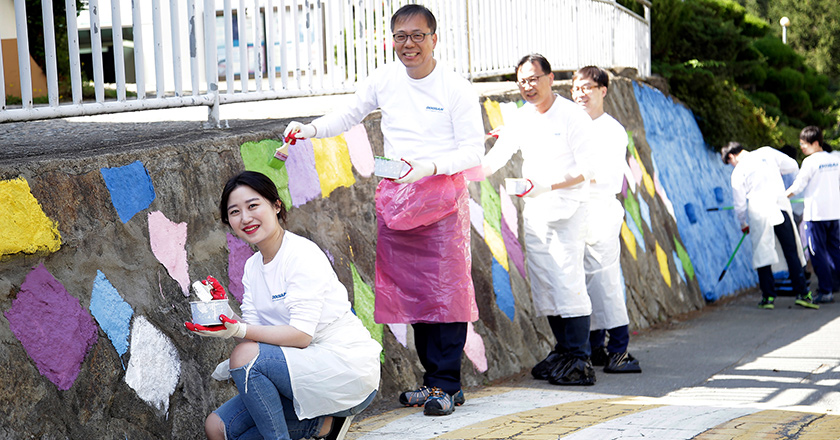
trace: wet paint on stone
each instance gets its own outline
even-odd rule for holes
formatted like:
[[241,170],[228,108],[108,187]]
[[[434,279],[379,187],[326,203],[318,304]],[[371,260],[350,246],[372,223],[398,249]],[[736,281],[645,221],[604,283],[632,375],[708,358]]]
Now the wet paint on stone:
[[255,253],[249,245],[231,233],[227,233],[227,245],[229,250],[228,259],[228,280],[229,278],[228,290],[241,304],[244,296],[244,287],[242,281],[246,261]]
[[71,388],[79,373],[83,362],[88,352],[98,341],[98,330],[93,318],[81,305],[78,299],[69,295],[65,287],[47,270],[43,264],[39,264],[26,277],[11,307],[4,314],[9,323],[10,330],[21,343],[41,374],[63,391]]
[[148,172],[139,160],[122,167],[106,168],[101,168],[100,171],[111,196],[112,203],[123,223],[127,223],[135,214],[148,208],[156,197],[155,190]]
[[190,295],[189,289],[190,281],[188,271],[187,253],[185,247],[187,236],[187,223],[183,222],[179,223],[171,222],[161,211],[153,211],[148,216],[150,244],[153,253],[159,262],[164,266],[171,277],[178,282],[185,297]]
[[97,269],[97,275],[94,281],[91,296],[90,311],[112,343],[120,357],[126,353],[128,348],[128,340],[131,318],[133,314],[133,309],[124,299],[101,271]]

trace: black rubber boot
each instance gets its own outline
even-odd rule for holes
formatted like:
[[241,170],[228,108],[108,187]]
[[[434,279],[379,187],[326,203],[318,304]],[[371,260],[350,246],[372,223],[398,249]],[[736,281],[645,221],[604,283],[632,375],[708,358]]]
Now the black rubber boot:
[[608,364],[609,358],[606,348],[603,346],[592,349],[591,362],[593,366],[604,366]]
[[531,371],[532,376],[536,379],[541,380],[547,380],[551,371],[564,357],[555,351],[551,351],[545,359],[534,366]]
[[556,385],[594,385],[596,380],[595,372],[589,360],[577,358],[569,358],[567,361],[557,365],[550,373],[548,379],[549,383]]
[[642,371],[638,361],[633,356],[626,352],[614,353],[609,355],[609,361],[603,371],[607,373],[641,373]]

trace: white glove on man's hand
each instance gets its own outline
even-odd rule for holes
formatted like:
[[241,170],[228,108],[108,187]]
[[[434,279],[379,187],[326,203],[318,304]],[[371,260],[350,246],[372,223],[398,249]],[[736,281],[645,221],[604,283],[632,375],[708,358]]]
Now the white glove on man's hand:
[[531,185],[529,189],[522,193],[516,195],[522,197],[535,197],[552,190],[551,185],[546,185],[539,182],[531,179],[527,179],[528,183]]
[[284,131],[284,138],[287,143],[290,139],[306,139],[315,137],[317,130],[313,124],[303,124],[297,121],[293,121],[289,123]]
[[401,159],[411,167],[406,174],[395,180],[395,182],[400,184],[409,183],[413,183],[425,177],[430,176],[436,173],[436,166],[433,162],[417,160]]

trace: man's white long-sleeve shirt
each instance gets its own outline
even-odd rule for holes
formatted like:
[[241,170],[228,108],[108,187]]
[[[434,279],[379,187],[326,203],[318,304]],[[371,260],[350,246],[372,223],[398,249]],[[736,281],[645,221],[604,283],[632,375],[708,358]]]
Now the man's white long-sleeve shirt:
[[783,174],[795,173],[798,169],[796,161],[772,147],[763,147],[751,152],[743,150],[738,157],[738,164],[734,169],[731,176],[731,184],[733,192],[734,210],[741,225],[747,225],[747,199],[761,199],[765,201],[775,201],[780,210],[790,211],[790,204],[785,195],[785,186],[781,176]]
[[395,61],[377,69],[359,85],[351,103],[343,109],[325,115],[312,122],[319,138],[336,136],[362,121],[366,115],[378,108],[382,110],[381,129],[384,140],[384,152],[386,157],[394,159],[409,159],[430,161],[436,164],[438,174],[453,174],[478,165],[484,152],[484,130],[478,96],[468,81],[453,71],[448,70],[438,61],[433,71],[424,78],[414,79],[408,76],[404,65]]

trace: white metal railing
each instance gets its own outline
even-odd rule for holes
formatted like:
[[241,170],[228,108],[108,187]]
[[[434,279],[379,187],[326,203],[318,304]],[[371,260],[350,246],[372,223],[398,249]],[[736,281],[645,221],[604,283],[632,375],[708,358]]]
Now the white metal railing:
[[[59,98],[52,2],[44,0],[41,11],[26,11],[24,0],[14,0],[14,19],[17,42],[21,105],[7,105],[2,51],[0,47],[0,122],[29,120],[185,106],[209,106],[208,125],[219,127],[218,106],[225,103],[351,92],[375,67],[395,60],[390,29],[390,14],[409,0],[125,0],[87,0],[87,9],[76,17],[75,0],[66,0],[72,97],[67,103]],[[520,56],[537,51],[547,57],[555,70],[572,70],[590,64],[605,67],[635,67],[643,77],[650,74],[650,3],[646,0],[635,0],[644,5],[645,17],[638,16],[612,0],[423,0],[438,18],[436,57],[468,78],[475,79],[511,73]],[[34,105],[26,24],[26,14],[43,13],[46,61],[47,103]],[[94,85],[94,101],[83,100],[82,56],[89,56],[92,73],[85,83]],[[114,56],[110,79],[105,77],[105,48]],[[80,35],[89,36],[89,47],[80,43]],[[106,88],[116,97],[105,99]],[[9,24],[0,17],[0,27]]]

